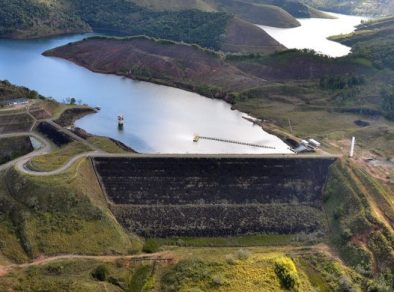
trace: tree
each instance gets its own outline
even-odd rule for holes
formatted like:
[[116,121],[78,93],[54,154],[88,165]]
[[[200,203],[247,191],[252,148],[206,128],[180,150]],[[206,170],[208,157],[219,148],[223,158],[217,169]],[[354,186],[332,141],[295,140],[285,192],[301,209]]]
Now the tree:
[[391,120],[394,120],[394,88],[392,87],[388,88],[385,88],[381,90],[381,95],[383,99],[382,108],[386,113],[386,117]]
[[108,271],[108,270],[105,265],[100,265],[96,267],[96,269],[91,273],[92,277],[99,281],[105,281],[107,277]]

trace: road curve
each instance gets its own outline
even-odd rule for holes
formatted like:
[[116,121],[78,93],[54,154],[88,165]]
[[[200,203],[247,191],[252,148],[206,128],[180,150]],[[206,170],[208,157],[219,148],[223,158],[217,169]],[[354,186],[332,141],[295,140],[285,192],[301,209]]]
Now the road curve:
[[226,158],[252,158],[256,159],[275,158],[279,158],[283,159],[296,157],[301,158],[315,159],[318,158],[338,158],[338,155],[306,154],[300,154],[296,155],[292,154],[233,154],[156,154],[139,154],[135,153],[117,154],[108,153],[99,149],[95,146],[87,142],[84,142],[93,149],[93,151],[81,153],[71,157],[69,161],[61,167],[55,170],[42,172],[29,169],[27,165],[30,160],[34,157],[50,153],[51,151],[51,146],[43,137],[33,132],[24,132],[18,133],[0,134],[0,138],[24,136],[31,136],[38,140],[43,146],[43,147],[28,154],[0,166],[0,171],[7,169],[14,166],[19,171],[26,174],[34,176],[50,176],[62,174],[70,168],[74,163],[83,158],[105,157],[110,158],[137,158],[135,157],[142,158],[162,157],[169,158],[173,157],[194,158],[194,157],[205,158],[219,157]]
[[9,168],[14,166],[22,161],[28,161],[37,156],[44,155],[50,153],[52,148],[51,147],[49,143],[41,136],[35,133],[31,132],[12,132],[14,133],[2,134],[0,135],[0,139],[2,138],[23,137],[29,136],[34,138],[40,142],[42,146],[38,149],[31,152],[25,155],[1,165],[0,166],[0,171],[2,171]]

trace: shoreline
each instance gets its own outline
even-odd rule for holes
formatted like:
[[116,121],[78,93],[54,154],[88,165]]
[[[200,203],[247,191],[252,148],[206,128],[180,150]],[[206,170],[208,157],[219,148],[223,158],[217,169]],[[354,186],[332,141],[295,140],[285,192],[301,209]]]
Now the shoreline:
[[[207,96],[202,92],[198,90],[192,90],[196,88],[191,85],[190,86],[177,82],[172,82],[164,80],[154,79],[135,76],[131,76],[127,74],[122,74],[120,73],[94,69],[77,61],[67,58],[52,55],[49,50],[41,54],[46,57],[57,58],[65,60],[90,71],[95,73],[109,75],[114,75],[122,78],[126,78],[130,80],[150,83],[163,86],[170,87],[178,89],[187,91],[193,93],[198,94],[206,98],[213,99],[221,100],[225,102],[231,106],[230,110],[234,110],[238,111],[242,114],[247,115],[255,119],[258,119],[250,113],[241,111],[236,107],[236,103],[232,97],[230,97],[231,93],[226,93],[220,96]],[[289,146],[292,147],[291,143],[294,142],[298,143],[296,139],[301,140],[300,139],[290,134],[285,132],[281,129],[274,125],[271,121],[269,124],[263,125],[258,125],[263,131],[280,139],[284,143]],[[128,147],[132,149],[130,145],[124,144]],[[77,118],[74,122],[79,119],[84,116]],[[111,137],[107,137],[111,139]]]

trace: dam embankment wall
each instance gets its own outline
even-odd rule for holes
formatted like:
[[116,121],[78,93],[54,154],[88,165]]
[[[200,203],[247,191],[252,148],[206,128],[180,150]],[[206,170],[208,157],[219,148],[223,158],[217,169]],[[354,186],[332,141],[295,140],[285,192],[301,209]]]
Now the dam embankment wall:
[[93,163],[112,210],[119,222],[128,230],[147,237],[188,236],[217,236],[256,233],[283,233],[312,232],[323,230],[325,225],[322,207],[322,192],[328,173],[330,165],[335,161],[335,157],[306,156],[234,155],[136,155],[132,157],[94,157]]

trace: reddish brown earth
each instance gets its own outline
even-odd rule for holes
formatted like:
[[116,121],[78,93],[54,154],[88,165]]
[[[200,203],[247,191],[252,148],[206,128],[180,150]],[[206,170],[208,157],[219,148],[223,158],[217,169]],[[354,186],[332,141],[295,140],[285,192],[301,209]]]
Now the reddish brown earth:
[[238,53],[242,52],[251,53],[272,53],[276,51],[280,51],[286,48],[270,36],[270,35],[260,28],[250,23],[237,18],[233,18],[228,24],[226,28],[225,36],[222,42],[221,47],[222,50],[228,52],[234,52]]
[[98,38],[93,38],[64,46],[44,53],[48,56],[61,57],[85,67],[95,72],[112,73],[125,76],[130,78],[165,84],[202,93],[206,90],[215,92],[215,97],[224,97],[222,91],[230,92],[240,91],[262,85],[264,80],[248,74],[236,67],[225,62],[218,54],[203,50],[195,46],[161,41],[156,41],[144,38],[133,38],[125,40]]

